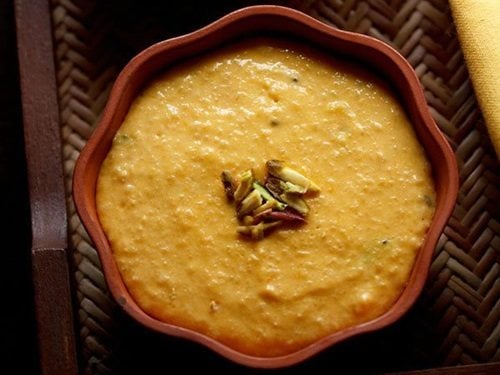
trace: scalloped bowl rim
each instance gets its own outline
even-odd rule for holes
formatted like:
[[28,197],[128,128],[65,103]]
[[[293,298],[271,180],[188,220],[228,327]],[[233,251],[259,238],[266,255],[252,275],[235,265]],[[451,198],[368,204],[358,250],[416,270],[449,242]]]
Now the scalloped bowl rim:
[[[453,209],[458,189],[458,175],[456,161],[452,150],[430,115],[419,81],[412,67],[397,51],[383,42],[367,36],[335,29],[298,11],[279,6],[253,6],[232,12],[207,26],[188,34],[157,43],[141,52],[128,63],[119,75],[114,85],[100,123],[82,151],[75,168],[73,183],[73,194],[76,208],[84,225],[97,248],[107,283],[113,297],[126,312],[143,325],[159,332],[188,339],[204,345],[232,361],[252,367],[272,368],[289,366],[300,362],[335,344],[353,336],[383,328],[398,320],[414,303],[421,292],[427,276],[433,252],[439,237]],[[333,51],[339,45],[347,50],[338,53],[362,61],[368,61],[380,72],[396,77],[399,96],[403,95],[406,110],[412,112],[410,117],[433,168],[434,180],[438,179],[436,212],[423,244],[418,253],[408,282],[401,295],[391,309],[376,319],[331,334],[293,353],[276,357],[259,357],[242,353],[198,332],[163,322],[151,317],[139,307],[129,293],[121,277],[109,244],[98,219],[95,200],[95,186],[101,163],[108,151],[113,137],[141,84],[146,82],[163,67],[199,53],[204,53],[243,36],[262,32],[263,24],[266,32],[276,31],[287,36],[311,41],[320,49]],[[376,63],[370,62],[369,55]]]

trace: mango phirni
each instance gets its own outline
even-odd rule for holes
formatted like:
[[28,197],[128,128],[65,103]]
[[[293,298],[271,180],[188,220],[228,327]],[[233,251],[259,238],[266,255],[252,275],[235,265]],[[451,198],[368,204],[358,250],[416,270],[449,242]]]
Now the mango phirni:
[[[146,313],[159,320],[200,332],[244,353],[259,356],[278,356],[293,352],[331,333],[374,319],[390,309],[402,292],[434,213],[435,192],[429,163],[404,110],[389,85],[368,70],[350,61],[334,58],[306,46],[278,40],[257,39],[238,43],[172,67],[149,83],[134,101],[114,139],[112,146],[101,168],[97,186],[97,210],[123,280],[133,298]],[[314,181],[321,191],[306,200],[310,211],[302,225],[278,228],[259,240],[250,239],[235,230],[241,224],[221,185],[221,171],[255,170],[256,175],[263,175],[262,167],[268,160],[280,160]]]

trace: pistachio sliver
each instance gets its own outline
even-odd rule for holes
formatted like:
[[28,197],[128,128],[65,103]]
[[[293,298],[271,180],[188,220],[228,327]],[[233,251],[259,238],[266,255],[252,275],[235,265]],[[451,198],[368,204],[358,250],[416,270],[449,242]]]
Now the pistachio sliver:
[[305,218],[300,215],[296,213],[287,211],[280,212],[274,211],[272,211],[267,214],[267,218],[273,219],[276,220],[280,220],[290,222],[305,222]]
[[256,181],[254,181],[252,185],[252,186],[254,189],[259,191],[264,199],[268,201],[274,198],[272,196],[267,189],[258,182]]
[[288,193],[304,194],[308,191],[305,187],[294,184],[288,181],[286,182],[284,182],[284,190]]
[[267,210],[270,209],[276,208],[276,203],[278,202],[274,199],[273,199],[264,203],[255,209],[253,210],[252,214],[253,216],[257,215],[262,212]]
[[254,189],[260,192],[260,193],[265,200],[269,202],[274,201],[275,203],[274,202],[275,207],[279,210],[283,210],[286,208],[286,204],[275,199],[275,197],[262,185],[258,182],[254,180],[253,187]]
[[221,179],[227,199],[230,201],[234,200],[235,183],[233,178],[229,171],[223,171],[221,174]]
[[318,186],[311,180],[304,176],[300,173],[284,165],[283,161],[275,160],[269,160],[266,164],[268,172],[273,176],[277,177],[287,182],[303,187],[305,190],[305,192],[319,192],[320,190]]
[[253,216],[253,223],[251,224],[256,224],[268,218],[271,213],[273,212],[272,209],[267,209]]
[[266,188],[271,194],[275,199],[281,199],[280,196],[285,193],[284,188],[284,186],[282,186],[283,181],[275,177],[269,177],[266,179],[265,186]]
[[245,215],[241,220],[244,225],[253,225],[255,222],[254,217],[250,215]]
[[249,235],[252,239],[257,240],[261,240],[264,236],[264,232],[269,229],[276,227],[283,223],[280,221],[276,221],[268,223],[261,222],[255,225],[239,226],[237,228],[237,232],[244,235]]
[[302,195],[306,193],[307,189],[301,186],[294,184],[290,182],[279,179],[276,179],[279,186],[280,195],[286,193],[300,194]]
[[241,203],[241,204],[238,210],[238,216],[240,217],[252,211],[258,207],[262,205],[262,197],[258,190],[252,190],[252,192],[246,196]]
[[237,233],[239,233],[245,235],[250,235],[252,231],[252,228],[256,225],[241,225],[236,228]]
[[307,204],[304,199],[303,199],[299,196],[295,194],[287,193],[281,195],[282,200],[288,204],[288,206],[292,208],[301,214],[301,215],[305,216],[309,213],[309,208]]
[[239,183],[234,193],[234,200],[238,203],[240,202],[251,192],[254,179],[253,171],[252,170],[248,170],[240,174],[239,179]]
[[263,239],[264,235],[264,226],[262,222],[252,227],[250,234],[252,239],[257,240],[259,240]]
[[280,221],[276,221],[265,223],[260,223],[264,225],[264,230],[267,230],[276,227],[280,226],[282,223],[282,221],[278,220]]

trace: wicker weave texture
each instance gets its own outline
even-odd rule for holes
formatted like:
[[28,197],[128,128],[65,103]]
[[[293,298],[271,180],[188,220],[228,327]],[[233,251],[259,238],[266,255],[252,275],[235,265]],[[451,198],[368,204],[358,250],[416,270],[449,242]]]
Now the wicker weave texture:
[[[347,0],[291,1],[287,4],[336,27],[367,34],[386,41],[398,49],[415,68],[423,86],[429,106],[434,118],[454,148],[460,169],[461,186],[457,205],[437,248],[425,292],[417,307],[419,318],[414,323],[434,332],[436,351],[422,342],[422,348],[415,348],[440,366],[500,360],[499,340],[500,336],[500,185],[499,166],[486,134],[451,19],[446,0],[373,0],[365,1]],[[63,142],[64,164],[73,256],[79,331],[81,343],[83,373],[110,373],[113,368],[112,357],[116,343],[115,322],[116,307],[109,297],[97,255],[75,212],[71,194],[71,179],[75,161],[98,120],[117,72],[131,56],[150,43],[174,35],[166,22],[153,21],[156,9],[130,12],[126,2],[101,4],[91,1],[53,0],[53,28]],[[182,5],[179,14],[192,17],[194,6]],[[177,32],[186,31],[182,25],[172,28]]]

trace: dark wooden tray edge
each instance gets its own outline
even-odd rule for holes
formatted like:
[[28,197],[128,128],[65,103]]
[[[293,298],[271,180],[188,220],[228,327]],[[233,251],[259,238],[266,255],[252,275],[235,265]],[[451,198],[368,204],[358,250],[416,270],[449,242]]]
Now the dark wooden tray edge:
[[32,238],[31,250],[38,346],[41,372],[45,374],[76,374],[78,370],[67,247],[67,223],[59,121],[59,114],[53,54],[50,9],[48,0],[15,0],[15,10],[22,107],[30,199]]

